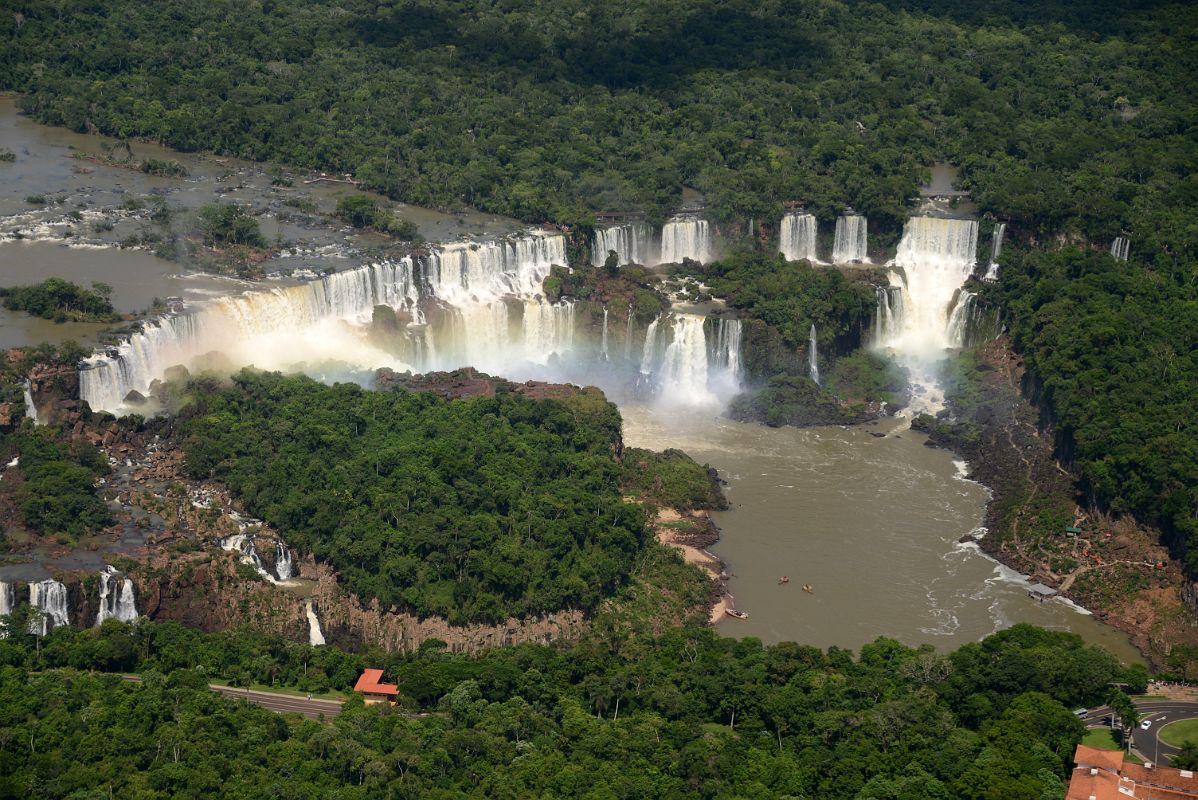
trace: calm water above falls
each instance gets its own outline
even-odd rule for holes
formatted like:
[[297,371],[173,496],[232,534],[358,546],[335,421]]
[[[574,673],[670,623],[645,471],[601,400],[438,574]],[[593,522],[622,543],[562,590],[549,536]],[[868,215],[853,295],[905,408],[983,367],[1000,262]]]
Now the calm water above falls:
[[[957,540],[980,525],[987,496],[984,487],[962,478],[949,453],[925,447],[923,435],[904,429],[880,439],[869,435],[889,428],[774,429],[706,416],[687,417],[628,406],[623,408],[627,444],[658,449],[674,446],[717,468],[726,481],[731,510],[714,515],[723,535],[713,551],[727,562],[737,607],[750,613],[748,621],[727,620],[719,626],[723,635],[754,635],[767,642],[791,640],[823,647],[836,645],[855,649],[879,636],[890,636],[912,645],[929,643],[946,650],[1020,622],[1071,630],[1129,660],[1139,657],[1122,634],[1057,601],[1040,604],[1027,597],[1024,580]],[[802,584],[811,583],[815,594],[803,593]],[[780,575],[790,576],[790,584],[778,586]]]

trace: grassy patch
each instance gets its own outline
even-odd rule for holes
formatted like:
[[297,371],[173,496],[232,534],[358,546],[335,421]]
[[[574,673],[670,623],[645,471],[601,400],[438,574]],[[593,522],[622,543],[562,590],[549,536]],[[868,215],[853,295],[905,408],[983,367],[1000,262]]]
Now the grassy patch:
[[1179,748],[1189,741],[1198,744],[1198,719],[1190,719],[1169,723],[1159,729],[1158,736],[1162,742]]
[[1122,746],[1116,739],[1112,731],[1108,728],[1095,728],[1087,730],[1081,744],[1104,750],[1123,750]]

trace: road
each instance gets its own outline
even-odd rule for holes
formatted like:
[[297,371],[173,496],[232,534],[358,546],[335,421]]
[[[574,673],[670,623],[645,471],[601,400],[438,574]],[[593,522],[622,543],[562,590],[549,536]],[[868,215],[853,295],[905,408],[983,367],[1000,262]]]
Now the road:
[[[1198,719],[1198,703],[1169,700],[1150,700],[1134,702],[1142,721],[1148,720],[1152,723],[1148,731],[1137,726],[1132,733],[1132,743],[1135,750],[1147,761],[1168,764],[1169,759],[1178,752],[1178,748],[1167,744],[1158,738],[1158,732],[1165,724],[1186,719]],[[1109,708],[1101,707],[1089,711],[1083,720],[1088,727],[1106,727],[1105,717],[1112,713]]]
[[342,702],[334,700],[310,699],[300,696],[213,684],[209,684],[209,688],[229,698],[242,699],[265,708],[281,713],[288,712],[299,713],[311,719],[330,718],[337,716],[342,708]]
[[[241,699],[270,710],[282,713],[290,712],[299,713],[311,719],[330,719],[341,713],[343,702],[337,700],[311,699],[301,696],[276,692],[269,692],[209,683],[209,689],[233,699]],[[123,678],[132,682],[141,682],[141,676],[126,674]]]

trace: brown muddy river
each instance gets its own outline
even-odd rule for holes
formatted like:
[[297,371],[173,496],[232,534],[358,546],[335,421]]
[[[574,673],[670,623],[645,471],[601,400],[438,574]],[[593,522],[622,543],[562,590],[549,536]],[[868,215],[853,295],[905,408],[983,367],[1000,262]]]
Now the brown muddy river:
[[[928,643],[940,648],[954,648],[1020,622],[1076,632],[1092,643],[1101,644],[1126,661],[1140,659],[1123,634],[1060,602],[1039,603],[1027,597],[1025,579],[957,540],[981,525],[987,494],[981,485],[963,479],[950,453],[924,446],[925,436],[902,428],[899,419],[871,428],[774,429],[720,418],[662,413],[643,407],[622,407],[627,444],[656,449],[675,447],[719,469],[732,509],[714,514],[723,538],[711,549],[727,563],[737,608],[751,614],[747,620],[726,619],[719,627],[724,635],[755,636],[767,642],[791,640],[814,645],[857,648],[881,635],[913,645]],[[871,436],[870,431],[891,431],[884,439]],[[778,585],[781,575],[789,576],[790,584]],[[801,590],[804,583],[812,584],[812,595]]]

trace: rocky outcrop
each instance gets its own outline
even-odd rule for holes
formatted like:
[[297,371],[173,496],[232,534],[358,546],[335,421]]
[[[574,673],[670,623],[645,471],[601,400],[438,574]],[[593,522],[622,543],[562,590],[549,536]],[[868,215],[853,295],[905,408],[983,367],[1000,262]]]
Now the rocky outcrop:
[[423,374],[399,373],[387,368],[376,371],[375,384],[378,390],[403,389],[408,391],[432,393],[444,399],[453,400],[481,396],[494,396],[499,390],[526,396],[532,399],[568,399],[584,393],[591,393],[602,397],[601,391],[593,387],[582,388],[574,385],[532,381],[517,383],[488,375],[471,368],[464,368],[448,372],[435,372]]

